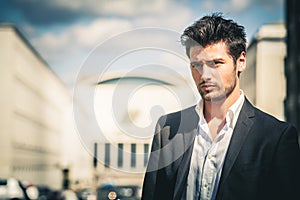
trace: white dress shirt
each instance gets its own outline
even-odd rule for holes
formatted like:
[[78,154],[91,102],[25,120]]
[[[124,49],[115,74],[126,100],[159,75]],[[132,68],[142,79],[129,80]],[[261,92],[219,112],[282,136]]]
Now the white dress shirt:
[[196,108],[196,110],[199,115],[199,122],[197,134],[194,142],[194,146],[191,160],[190,169],[188,177],[187,192],[187,200],[215,200],[217,190],[219,183],[225,156],[227,151],[234,128],[241,109],[245,99],[243,92],[241,90],[241,94],[237,101],[231,106],[226,114],[226,120],[225,124],[218,134],[214,140],[212,139],[208,125],[204,117],[203,112],[203,101],[201,100]]

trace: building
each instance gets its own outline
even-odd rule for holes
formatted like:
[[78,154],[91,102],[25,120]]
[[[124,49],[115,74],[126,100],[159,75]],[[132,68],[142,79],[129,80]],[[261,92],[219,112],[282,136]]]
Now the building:
[[268,24],[260,27],[254,38],[249,45],[247,49],[247,68],[241,75],[241,87],[251,102],[264,111],[273,115],[279,119],[283,120],[285,119],[284,102],[286,95],[286,80],[284,66],[284,62],[286,54],[286,42],[285,44],[286,31],[284,23],[275,23],[273,24]]
[[147,164],[156,123],[159,117],[164,114],[180,110],[195,104],[198,97],[193,83],[191,78],[177,73],[172,73],[170,69],[168,73],[161,73],[161,67],[157,67],[155,70],[151,69],[136,70],[140,73],[130,73],[115,71],[103,75],[97,83],[95,94],[95,112],[99,128],[103,137],[94,140],[94,148],[98,163],[96,169],[98,181],[98,185],[112,184],[117,185],[142,185],[143,178]]
[[[86,179],[90,178],[88,174],[89,170],[88,165],[92,166],[92,159],[84,154],[80,141],[75,133],[72,118],[72,99],[70,94],[62,82],[53,72],[47,64],[39,54],[29,43],[15,26],[6,24],[0,25],[0,89],[1,93],[0,102],[0,144],[1,148],[0,155],[0,177],[15,177],[19,179],[29,181],[35,184],[47,185],[55,189],[62,189],[63,175],[62,171],[71,171],[67,176],[74,179]],[[82,161],[86,161],[83,171]]]

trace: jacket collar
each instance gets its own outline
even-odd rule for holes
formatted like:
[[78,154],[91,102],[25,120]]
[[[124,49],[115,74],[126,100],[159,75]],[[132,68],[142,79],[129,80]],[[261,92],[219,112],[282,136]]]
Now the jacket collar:
[[195,137],[196,137],[198,124],[199,120],[199,116],[196,112],[195,107],[196,109],[196,105],[184,110],[181,114],[182,123],[181,126],[183,128],[179,128],[179,133],[183,133],[183,140],[182,140],[184,148],[184,152],[181,154],[183,155],[180,163],[178,169],[175,187],[174,192],[173,199],[181,199],[186,189],[186,185],[188,173],[189,172],[191,156]]
[[245,97],[245,101],[242,108],[238,118],[237,123],[233,132],[233,133],[230,144],[228,148],[227,154],[225,158],[224,164],[220,181],[220,183],[217,195],[217,199],[222,196],[223,188],[227,178],[238,155],[249,133],[252,126],[253,126],[255,113],[254,108],[249,101]]

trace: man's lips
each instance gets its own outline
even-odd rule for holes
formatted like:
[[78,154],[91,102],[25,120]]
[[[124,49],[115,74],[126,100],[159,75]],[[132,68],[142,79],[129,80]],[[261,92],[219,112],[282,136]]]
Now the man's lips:
[[211,83],[200,83],[199,85],[201,89],[206,90],[210,90],[216,87],[216,85]]

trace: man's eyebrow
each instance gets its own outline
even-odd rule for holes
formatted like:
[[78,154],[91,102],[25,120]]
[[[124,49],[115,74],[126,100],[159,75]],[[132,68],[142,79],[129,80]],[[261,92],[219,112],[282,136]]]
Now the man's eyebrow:
[[[218,61],[221,62],[219,61],[223,62],[226,60],[222,58],[220,58],[216,57],[218,58],[214,58],[204,61],[205,62],[214,62]],[[194,61],[190,62],[190,64],[196,64],[203,63],[203,61]]]
[[193,61],[189,63],[191,64],[189,65],[200,65],[198,64],[203,65],[203,62],[201,61]]
[[210,60],[208,61],[225,61],[225,59],[221,58],[214,58]]

